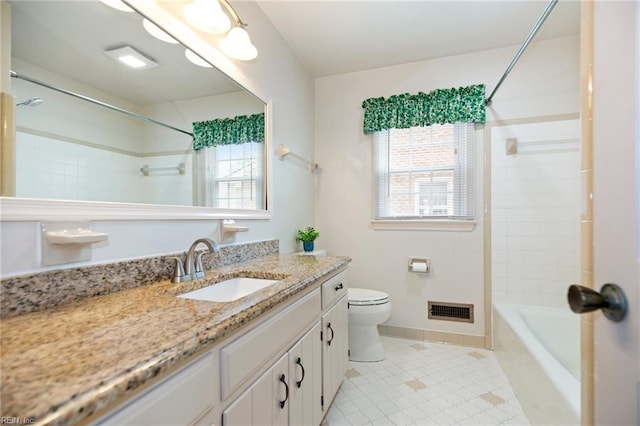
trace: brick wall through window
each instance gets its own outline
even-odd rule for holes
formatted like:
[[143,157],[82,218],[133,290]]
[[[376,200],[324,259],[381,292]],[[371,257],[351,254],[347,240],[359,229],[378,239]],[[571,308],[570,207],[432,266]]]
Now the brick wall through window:
[[473,186],[469,176],[472,169],[472,150],[473,124],[460,123],[456,125],[449,124],[405,129],[393,129],[376,133],[375,138],[374,158],[376,175],[376,218],[390,218],[469,217],[470,211],[469,186]]

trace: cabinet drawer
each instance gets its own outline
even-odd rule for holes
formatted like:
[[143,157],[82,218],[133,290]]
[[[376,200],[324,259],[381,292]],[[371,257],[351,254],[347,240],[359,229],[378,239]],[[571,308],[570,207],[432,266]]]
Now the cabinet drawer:
[[321,308],[321,298],[319,290],[315,290],[311,293],[238,339],[221,349],[221,390],[223,399],[227,397],[250,376],[263,366],[265,362],[275,355],[277,351],[284,349],[284,345],[307,327],[312,321],[317,319]]
[[347,271],[343,271],[326,282],[322,285],[322,309],[325,310],[331,306],[342,297],[347,294],[348,282],[348,275]]
[[216,357],[210,353],[177,372],[154,387],[140,395],[97,422],[98,425],[126,425],[191,424],[214,406],[217,382],[216,377]]

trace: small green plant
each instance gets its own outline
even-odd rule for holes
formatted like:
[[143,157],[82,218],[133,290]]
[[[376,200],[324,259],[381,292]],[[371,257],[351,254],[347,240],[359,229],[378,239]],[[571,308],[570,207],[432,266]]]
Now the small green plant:
[[312,227],[308,227],[304,230],[298,230],[296,237],[296,242],[312,242],[320,236],[320,234]]

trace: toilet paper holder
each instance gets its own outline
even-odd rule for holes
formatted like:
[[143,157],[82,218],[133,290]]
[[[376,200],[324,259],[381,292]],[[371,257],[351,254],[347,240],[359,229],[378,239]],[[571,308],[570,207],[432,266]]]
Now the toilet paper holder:
[[430,260],[431,259],[427,258],[409,257],[408,270],[411,272],[430,273]]

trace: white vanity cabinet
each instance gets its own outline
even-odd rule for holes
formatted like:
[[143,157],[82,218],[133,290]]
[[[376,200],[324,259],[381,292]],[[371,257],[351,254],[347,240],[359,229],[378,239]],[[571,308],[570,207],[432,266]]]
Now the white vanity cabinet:
[[[318,289],[300,299],[267,321],[221,349],[221,386],[223,403],[222,426],[249,425],[319,425],[337,392],[348,365],[348,339],[347,272],[344,271],[328,280]],[[270,366],[257,378],[254,370],[264,371],[265,364]],[[280,350],[269,356],[279,344]],[[237,392],[246,388],[238,397]]]
[[289,373],[291,380],[290,385],[289,408],[289,425],[319,425],[324,415],[322,408],[322,374],[321,325],[318,321],[291,349],[289,353]]
[[283,355],[239,397],[222,412],[222,424],[230,426],[235,425],[319,425],[323,416],[321,408],[321,387],[322,371],[320,341],[320,324],[318,323],[287,352]]
[[241,389],[246,387],[258,374],[288,351],[296,342],[302,336],[317,323],[321,305],[321,297],[318,290],[314,290],[243,335],[226,345],[222,346],[220,353],[221,385],[221,398],[226,400]]
[[347,296],[348,280],[347,272],[342,272],[322,285],[322,300],[323,314],[321,320],[323,333],[322,352],[323,366],[322,370],[323,376],[323,410],[327,410],[336,394],[348,368],[348,300]]
[[240,425],[305,425],[318,426],[322,421],[338,389],[347,369],[348,353],[347,271],[343,271],[308,293],[251,327],[231,340],[223,342],[202,356],[96,421],[92,425],[155,425],[162,424],[235,426]]
[[[321,309],[321,292],[316,289],[258,326],[221,349],[221,383],[222,399],[233,400],[222,410],[222,425],[285,425],[289,424],[308,425],[319,425],[323,415],[321,406],[322,376],[321,326],[319,320]],[[239,397],[234,398],[234,394],[248,386]],[[258,377],[253,378],[266,367],[268,369]]]
[[290,378],[288,372],[288,354],[285,354],[271,367],[256,380],[248,389],[222,412],[222,425],[279,425],[283,426],[289,424],[289,386]]
[[194,424],[212,425],[215,414],[215,404],[219,402],[218,381],[218,359],[216,350],[212,350],[147,390],[110,413],[97,420],[93,425],[112,425],[116,426],[127,425]]

